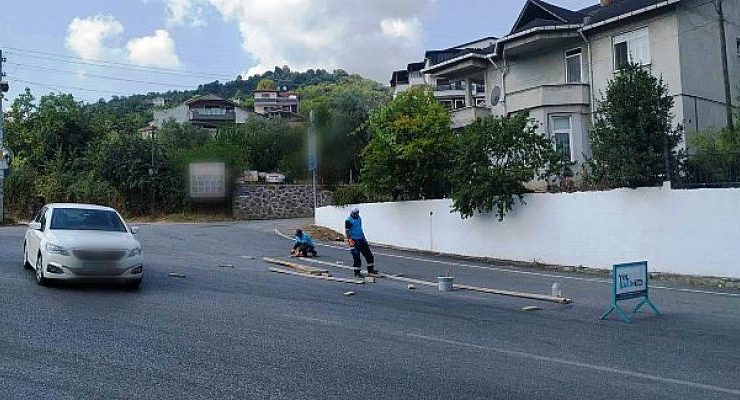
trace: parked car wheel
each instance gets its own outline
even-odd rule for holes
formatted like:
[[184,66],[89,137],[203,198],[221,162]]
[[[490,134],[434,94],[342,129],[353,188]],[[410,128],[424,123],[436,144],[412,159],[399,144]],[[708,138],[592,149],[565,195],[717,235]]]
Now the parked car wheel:
[[43,265],[43,260],[41,254],[39,254],[37,258],[35,271],[36,269],[35,277],[36,275],[36,282],[41,286],[45,286],[47,285],[47,281],[45,277],[44,278]]

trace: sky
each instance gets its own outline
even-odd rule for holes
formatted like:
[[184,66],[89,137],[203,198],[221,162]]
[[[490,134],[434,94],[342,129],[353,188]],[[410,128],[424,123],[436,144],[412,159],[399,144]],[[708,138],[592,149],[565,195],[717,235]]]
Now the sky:
[[[446,48],[483,37],[506,35],[516,19],[526,0],[1,0],[0,46],[7,61],[2,68],[11,87],[5,107],[28,86],[36,97],[51,92],[73,93],[76,98],[90,102],[117,95],[196,88],[199,83],[233,80],[238,74],[248,76],[285,65],[300,71],[311,68],[342,69],[385,83],[393,70],[403,68],[408,62],[421,61],[425,50]],[[551,0],[553,4],[573,10],[595,4],[598,0]]]

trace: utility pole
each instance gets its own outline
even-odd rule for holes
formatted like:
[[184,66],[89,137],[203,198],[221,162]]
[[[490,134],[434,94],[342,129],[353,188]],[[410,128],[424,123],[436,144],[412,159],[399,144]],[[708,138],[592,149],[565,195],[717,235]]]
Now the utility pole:
[[714,2],[718,18],[721,52],[721,57],[724,82],[726,108],[727,128],[734,131],[734,129],[732,98],[729,74],[727,55],[727,49],[725,25],[725,21],[722,7],[724,0],[714,0]]
[[4,94],[8,89],[8,85],[4,80],[5,73],[2,72],[2,67],[5,60],[2,54],[2,50],[0,48],[0,224],[4,222],[4,186],[5,168],[10,167],[6,165],[5,154],[4,139],[3,124],[3,106]]

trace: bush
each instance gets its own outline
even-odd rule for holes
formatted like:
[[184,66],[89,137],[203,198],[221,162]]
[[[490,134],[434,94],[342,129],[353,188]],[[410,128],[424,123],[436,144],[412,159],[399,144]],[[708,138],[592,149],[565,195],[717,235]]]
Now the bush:
[[354,185],[343,186],[336,189],[333,195],[334,197],[334,205],[338,206],[342,206],[369,202],[369,198],[366,193],[364,188],[360,185],[356,184]]
[[590,132],[592,158],[589,163],[591,177],[595,180],[595,184],[612,188],[625,187],[656,186],[669,178],[671,161],[678,156],[676,149],[682,137],[682,127],[673,128],[671,110],[675,100],[668,93],[668,88],[661,79],[656,78],[647,70],[637,65],[631,65],[622,70],[609,82],[604,99],[598,102],[595,124]]
[[18,159],[16,159],[11,175],[5,179],[5,204],[7,208],[6,213],[18,219],[27,219],[32,217],[32,212],[31,205],[38,194],[36,187],[37,175],[35,170],[25,165]]
[[523,195],[529,191],[523,184],[532,180],[548,178],[553,175],[564,176],[569,174],[572,163],[564,158],[562,152],[557,149],[552,139],[536,132],[536,126],[528,117],[527,112],[510,117],[491,117],[480,119],[465,127],[457,139],[457,144],[451,173],[453,206],[464,218],[471,217],[477,212],[484,213],[496,209],[496,215],[501,221],[514,205],[517,199],[523,203]]
[[412,200],[442,198],[449,194],[450,185],[447,173],[451,165],[451,156],[454,146],[454,137],[450,127],[450,118],[444,107],[438,102],[429,88],[415,87],[404,92],[387,105],[373,112],[368,123],[368,128],[372,138],[362,154],[361,181],[375,196],[396,198],[400,196]]

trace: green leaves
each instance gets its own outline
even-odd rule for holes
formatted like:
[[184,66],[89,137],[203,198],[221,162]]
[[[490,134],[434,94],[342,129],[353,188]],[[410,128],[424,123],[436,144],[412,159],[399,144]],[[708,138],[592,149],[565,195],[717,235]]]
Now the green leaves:
[[536,132],[536,126],[525,112],[511,117],[491,117],[480,119],[465,127],[457,138],[454,155],[454,163],[451,172],[453,209],[459,212],[463,218],[471,217],[476,213],[486,213],[495,210],[497,216],[501,221],[518,200],[523,203],[523,195],[528,192],[523,183],[538,179],[544,179],[550,176],[567,173],[572,163],[565,161],[551,139]]
[[386,106],[380,108],[370,116],[368,127],[371,137],[370,142],[363,152],[362,181],[371,196],[379,198],[391,198],[401,196],[407,199],[428,199],[445,197],[449,192],[449,182],[447,172],[451,164],[450,155],[453,149],[453,136],[449,127],[450,121],[446,110],[438,103],[429,89],[422,87],[414,87],[401,94]]
[[672,116],[670,112],[673,105],[673,98],[668,95],[668,88],[661,80],[651,75],[649,71],[638,65],[630,65],[622,70],[610,81],[604,98],[599,102],[594,125],[590,133],[592,157],[589,163],[590,173],[596,185],[610,187],[633,187],[658,185],[668,178],[667,161],[676,157],[676,149],[682,137],[682,126],[673,128],[671,124]]

